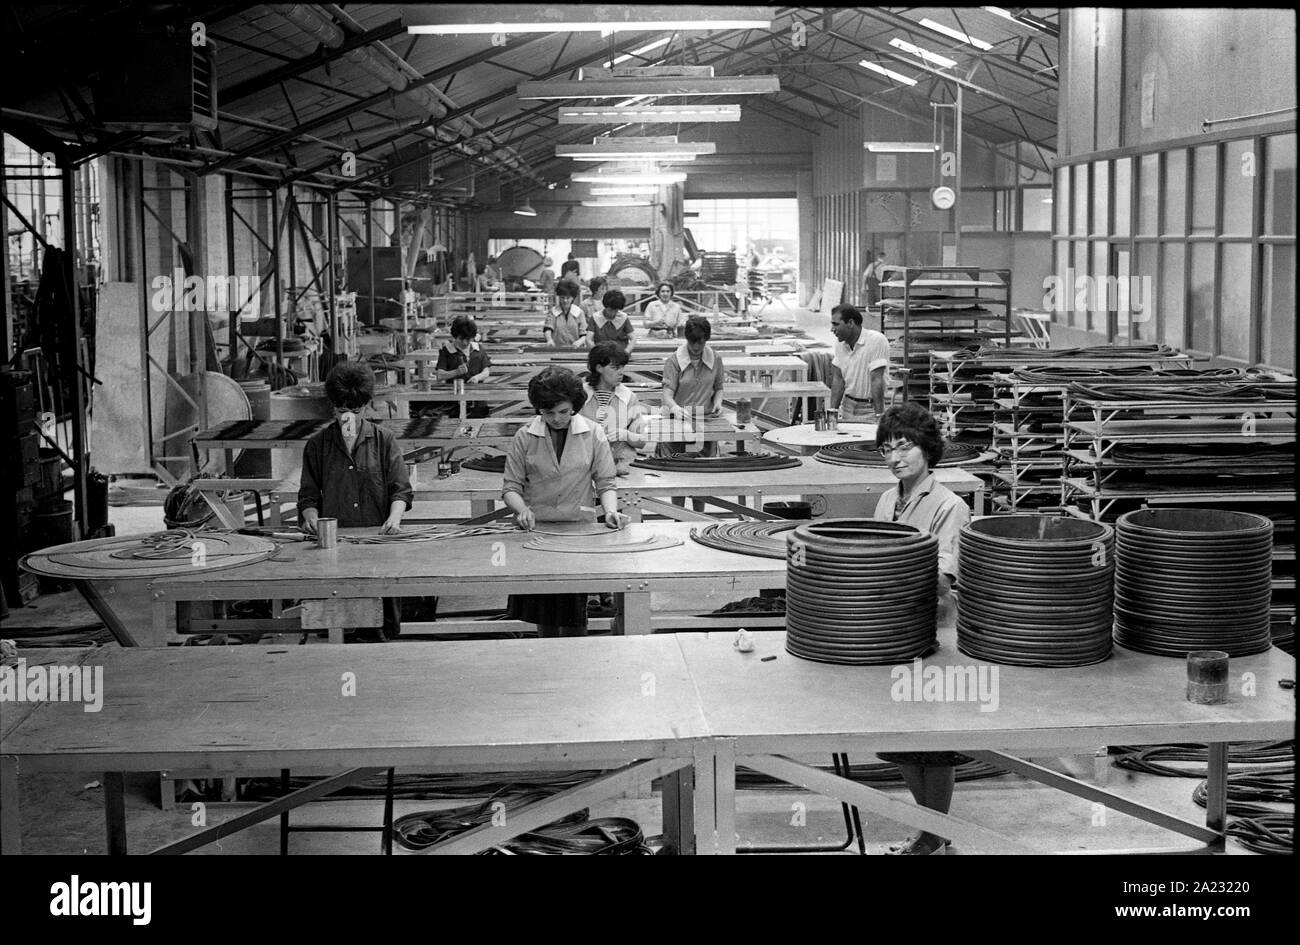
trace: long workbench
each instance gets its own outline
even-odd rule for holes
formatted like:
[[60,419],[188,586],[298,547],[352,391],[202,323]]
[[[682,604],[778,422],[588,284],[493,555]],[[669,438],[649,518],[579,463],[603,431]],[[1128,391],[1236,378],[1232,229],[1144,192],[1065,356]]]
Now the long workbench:
[[[679,852],[735,852],[735,771],[738,764],[905,824],[949,837],[968,853],[1042,853],[1031,841],[966,820],[959,787],[947,816],[918,806],[900,792],[887,793],[790,759],[793,754],[956,749],[1092,803],[1091,830],[1124,832],[1123,821],[1097,826],[1097,810],[1128,814],[1193,840],[1195,852],[1222,852],[1225,846],[1227,743],[1290,737],[1295,703],[1278,681],[1294,677],[1295,660],[1278,650],[1233,660],[1233,679],[1253,681],[1253,692],[1234,691],[1226,705],[1208,706],[1186,702],[1184,661],[1117,650],[1108,662],[1069,670],[998,667],[984,700],[951,698],[941,701],[896,698],[898,668],[833,666],[801,660],[785,652],[783,632],[763,632],[751,654],[736,651],[730,634],[463,642],[432,646],[266,647],[25,651],[30,666],[103,667],[103,710],[90,714],[77,702],[25,703],[5,712],[0,743],[0,836],[5,854],[21,852],[18,772],[71,771],[102,772],[110,853],[127,850],[123,773],[179,769],[212,775],[249,774],[288,768],[343,771],[322,783],[195,833],[164,849],[184,853],[394,766],[423,772],[606,769],[585,783],[432,848],[435,853],[472,853],[661,776],[665,837]],[[1207,743],[1210,757],[1204,825],[1024,760],[1050,753],[1095,752],[1101,745],[1171,742]],[[942,647],[923,666],[977,671],[986,665],[957,653],[951,636],[940,633]],[[1194,852],[1164,848],[1113,852]],[[356,695],[340,694],[350,675]]]
[[[1071,669],[997,666],[960,654],[952,629],[940,631],[941,649],[917,666],[834,666],[803,660],[785,652],[785,632],[756,632],[754,653],[735,653],[731,634],[681,634],[679,638],[713,742],[717,853],[735,852],[735,769],[740,765],[901,823],[946,837],[970,851],[998,853],[1046,853],[1030,842],[964,819],[959,788],[947,816],[920,807],[902,798],[790,759],[791,754],[872,753],[883,751],[956,750],[1005,770],[1188,837],[1199,845],[1193,850],[1116,850],[1112,852],[1221,852],[1225,842],[1227,743],[1293,737],[1294,698],[1278,681],[1295,676],[1295,660],[1275,647],[1257,656],[1231,659],[1232,692],[1227,705],[1197,705],[1186,700],[1187,675],[1184,660],[1140,654],[1118,647],[1107,662]],[[1106,745],[1140,745],[1190,742],[1210,745],[1209,799],[1204,826],[1151,808],[1016,756],[1094,752]],[[928,667],[960,670],[970,689],[944,688],[941,701],[922,701],[923,687],[902,689],[902,676],[918,683]],[[977,680],[982,666],[985,674],[984,700]]]
[[[593,525],[592,548],[639,542],[657,534],[680,543],[660,550],[593,553],[543,551],[523,547],[531,535],[521,531],[449,540],[414,543],[352,544],[340,539],[338,548],[323,550],[308,542],[285,542],[274,556],[257,564],[220,570],[194,569],[191,573],[149,580],[154,641],[166,642],[173,613],[179,631],[239,632],[241,621],[193,618],[195,602],[280,599],[337,601],[362,598],[497,594],[612,593],[619,602],[616,632],[648,635],[653,629],[651,594],[656,591],[697,592],[700,611],[714,609],[734,599],[785,585],[785,560],[747,556],[711,549],[690,539],[690,523],[634,523],[618,533]],[[254,621],[258,630],[291,630],[296,624]],[[374,535],[379,529],[340,529],[341,537]],[[343,623],[328,629],[330,642],[343,642]],[[573,529],[541,522],[540,530]]]
[[[738,473],[655,471],[633,467],[628,475],[616,478],[621,508],[638,520],[646,513],[660,514],[686,522],[712,519],[667,501],[673,497],[708,497],[712,503],[747,516],[762,508],[764,496],[817,495],[862,496],[861,507],[855,514],[869,518],[876,504],[868,497],[877,497],[898,483],[893,474],[883,467],[855,467],[824,463],[811,458],[801,458],[799,467]],[[464,469],[459,473],[442,480],[419,474],[415,492],[415,501],[470,501],[472,515],[487,514],[500,499],[503,475],[497,473]],[[935,478],[956,493],[973,495],[976,514],[983,514],[983,483],[976,477],[958,468],[935,469]],[[283,503],[297,500],[297,481],[290,480],[269,491],[273,510]],[[721,500],[721,496],[753,498],[752,508]]]
[[292,768],[344,772],[280,801],[245,812],[153,852],[184,853],[268,820],[296,806],[398,766],[427,773],[597,769],[589,781],[511,813],[502,827],[490,823],[423,852],[447,854],[475,852],[663,777],[664,836],[681,853],[694,850],[694,806],[700,806],[702,823],[712,823],[712,791],[692,795],[694,765],[711,772],[706,731],[675,636],[454,642],[431,646],[103,648],[25,651],[29,664],[102,667],[103,705],[96,713],[75,702],[23,703],[23,712],[6,707],[0,756],[0,837],[5,855],[21,852],[18,774],[42,771],[94,771],[103,781],[109,853],[128,852],[123,773],[185,770],[195,777],[258,774]]

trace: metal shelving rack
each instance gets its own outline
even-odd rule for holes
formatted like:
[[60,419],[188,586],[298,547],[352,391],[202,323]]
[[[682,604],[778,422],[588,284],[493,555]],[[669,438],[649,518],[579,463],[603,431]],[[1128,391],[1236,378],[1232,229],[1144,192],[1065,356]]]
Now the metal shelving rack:
[[[1010,270],[979,267],[940,267],[905,267],[894,270],[890,278],[881,284],[881,304],[882,330],[891,342],[891,349],[900,354],[896,373],[903,378],[904,398],[929,403],[930,379],[920,377],[929,367],[929,352],[972,344],[998,343],[1009,347],[1013,341]],[[990,323],[997,323],[994,332],[986,328]]]

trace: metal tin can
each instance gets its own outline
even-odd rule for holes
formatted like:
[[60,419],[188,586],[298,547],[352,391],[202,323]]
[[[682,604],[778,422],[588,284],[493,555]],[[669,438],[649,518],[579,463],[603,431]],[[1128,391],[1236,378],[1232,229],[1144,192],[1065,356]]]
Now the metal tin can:
[[746,425],[752,421],[752,409],[751,400],[747,399],[740,399],[736,401],[736,423],[742,426]]
[[465,383],[463,379],[457,379],[453,381],[453,393],[458,396],[464,394],[465,390]]
[[334,518],[318,518],[316,523],[318,547],[322,549],[331,549],[337,547],[338,537],[338,520]]

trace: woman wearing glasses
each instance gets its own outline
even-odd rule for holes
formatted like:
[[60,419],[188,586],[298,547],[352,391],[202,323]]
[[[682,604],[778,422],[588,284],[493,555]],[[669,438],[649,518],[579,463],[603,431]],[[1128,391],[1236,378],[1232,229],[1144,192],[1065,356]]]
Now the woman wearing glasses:
[[[971,519],[970,510],[958,496],[934,479],[932,468],[942,459],[944,444],[937,421],[927,410],[912,402],[886,409],[877,426],[877,447],[899,485],[882,495],[873,518],[910,525],[938,539],[940,621],[952,612],[952,589],[957,573],[958,543],[961,530]],[[944,813],[948,811],[955,783],[955,767],[972,759],[956,752],[881,752],[877,757],[897,764],[918,805]],[[911,855],[945,854],[949,841],[927,832],[890,847],[890,854]]]

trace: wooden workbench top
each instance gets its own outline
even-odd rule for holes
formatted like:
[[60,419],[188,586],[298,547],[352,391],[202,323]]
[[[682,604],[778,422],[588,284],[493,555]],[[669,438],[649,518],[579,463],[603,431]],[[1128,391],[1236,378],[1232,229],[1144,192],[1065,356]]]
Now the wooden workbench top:
[[[785,561],[722,552],[697,543],[689,537],[691,523],[634,523],[618,533],[592,523],[591,545],[640,541],[658,533],[682,541],[680,545],[657,550],[619,553],[585,553],[545,551],[523,548],[530,534],[520,531],[441,541],[360,545],[340,541],[336,549],[322,550],[311,542],[285,542],[275,556],[252,566],[173,576],[150,584],[153,591],[186,599],[204,598],[227,599],[240,592],[250,596],[310,596],[325,587],[343,596],[378,596],[406,584],[465,582],[483,592],[532,589],[536,593],[572,592],[575,575],[589,584],[591,592],[636,589],[637,582],[644,579],[705,582],[720,589],[733,585],[740,589],[784,584]],[[376,534],[377,528],[339,529],[341,536]],[[565,524],[538,523],[538,530],[565,529]],[[564,581],[567,586],[555,588],[545,586],[547,581]],[[767,585],[757,584],[760,575],[775,581]],[[279,588],[299,592],[281,595]]]
[[[448,382],[433,383],[427,391],[416,388],[391,388],[375,396],[376,402],[415,401],[469,401],[503,403],[527,400],[526,384],[465,384],[463,393],[457,394]],[[809,381],[777,381],[766,387],[756,382],[733,382],[724,384],[724,395],[728,400],[740,397],[756,399],[767,398],[828,397],[831,391],[824,383]],[[641,400],[658,403],[662,396],[662,388],[656,385],[629,385]]]
[[[347,753],[342,765],[483,763],[483,769],[542,761],[575,763],[661,756],[677,741],[707,734],[685,663],[673,636],[479,641],[381,646],[287,646],[67,649],[24,652],[28,659],[103,667],[103,710],[85,713],[83,703],[46,702],[11,727],[7,708],[2,754],[59,759],[61,770],[156,770],[185,763],[202,764],[215,755],[230,773],[268,767],[262,755],[275,752],[275,767],[327,763],[331,752]],[[344,690],[350,679],[355,683],[354,696]]]
[[[1289,737],[1295,716],[1293,694],[1277,686],[1280,678],[1294,678],[1295,660],[1276,648],[1257,656],[1232,658],[1230,676],[1234,692],[1227,705],[1207,706],[1186,702],[1186,663],[1180,659],[1144,655],[1116,647],[1111,660],[1090,666],[1052,669],[998,666],[997,709],[981,712],[980,701],[897,701],[892,666],[840,666],[804,660],[785,652],[785,631],[754,632],[756,651],[744,655],[732,649],[732,633],[679,635],[707,722],[713,734],[746,740],[744,750],[780,752],[783,738],[813,736],[800,742],[801,750],[818,750],[817,736],[845,751],[845,735],[871,734],[875,750],[1003,749],[1065,745],[1073,728],[1078,730],[1077,748],[1094,748],[1107,744],[1156,744],[1206,740],[1205,723],[1219,729],[1214,740],[1233,741]],[[968,657],[957,650],[954,630],[940,633],[941,648],[921,665],[993,668],[991,664]],[[1242,695],[1242,678],[1254,673],[1255,696]],[[1198,738],[1188,738],[1187,725],[1202,726]]]
[[[736,473],[696,473],[647,470],[635,467],[615,481],[617,490],[663,495],[748,495],[759,491],[775,495],[827,492],[838,493],[858,491],[879,494],[896,485],[897,481],[887,468],[879,467],[861,467],[824,463],[811,458],[802,458],[800,467]],[[441,480],[419,475],[416,499],[499,498],[503,478],[501,474],[463,468],[460,473]],[[983,484],[974,475],[957,468],[934,469],[936,479],[958,494],[975,492]],[[286,480],[272,494],[281,499],[297,493],[297,480]]]

